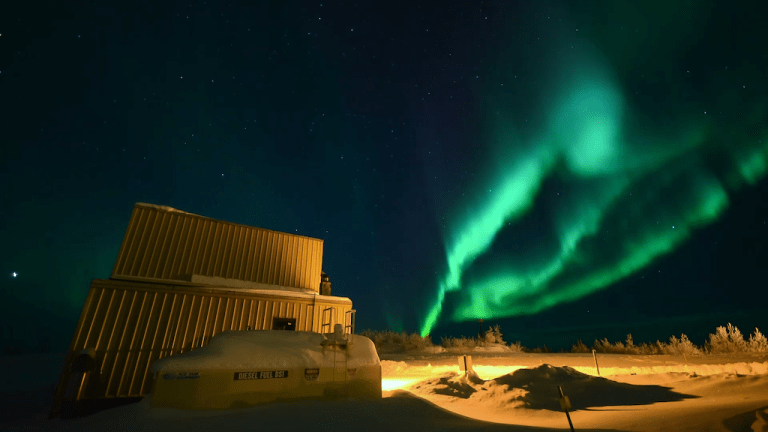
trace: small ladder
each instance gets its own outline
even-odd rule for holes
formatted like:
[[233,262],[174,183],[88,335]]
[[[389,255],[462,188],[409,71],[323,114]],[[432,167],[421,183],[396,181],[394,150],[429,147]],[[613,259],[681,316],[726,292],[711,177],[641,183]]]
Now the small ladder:
[[356,309],[349,309],[345,314],[345,325],[344,329],[345,333],[350,334],[355,334],[356,313]]
[[[332,312],[334,308],[329,307],[322,310],[321,319],[322,320],[321,327],[321,333],[332,333],[332,320],[333,316]],[[325,332],[324,330],[327,325],[329,331]],[[328,312],[328,319],[326,322],[326,312]]]

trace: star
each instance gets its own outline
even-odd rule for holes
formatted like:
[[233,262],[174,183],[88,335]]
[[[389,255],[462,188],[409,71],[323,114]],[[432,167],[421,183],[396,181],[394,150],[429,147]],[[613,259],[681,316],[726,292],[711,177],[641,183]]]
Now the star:
[[18,274],[15,272],[13,272],[12,275],[14,278],[17,277]]

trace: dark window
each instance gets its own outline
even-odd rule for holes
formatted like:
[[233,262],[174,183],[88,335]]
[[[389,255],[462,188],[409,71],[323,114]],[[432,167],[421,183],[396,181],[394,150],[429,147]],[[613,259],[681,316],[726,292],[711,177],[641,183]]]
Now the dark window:
[[296,331],[296,318],[279,318],[275,317],[273,320],[272,330],[287,330]]

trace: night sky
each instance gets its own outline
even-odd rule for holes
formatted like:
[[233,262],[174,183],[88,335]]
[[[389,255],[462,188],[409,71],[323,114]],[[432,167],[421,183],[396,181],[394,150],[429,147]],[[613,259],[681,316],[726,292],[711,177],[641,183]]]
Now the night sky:
[[476,335],[478,318],[500,325],[507,340],[559,348],[604,337],[620,341],[631,331],[637,343],[687,333],[697,345],[717,326],[732,322],[748,334],[756,327],[768,331],[768,179],[768,57],[765,7],[755,2],[670,1],[318,2],[18,2],[0,13],[0,142],[2,146],[0,221],[0,317],[3,349],[34,351],[67,348],[92,279],[109,277],[135,201],[164,205],[208,217],[324,239],[323,269],[331,276],[334,294],[353,299],[359,329],[396,330],[443,336]]

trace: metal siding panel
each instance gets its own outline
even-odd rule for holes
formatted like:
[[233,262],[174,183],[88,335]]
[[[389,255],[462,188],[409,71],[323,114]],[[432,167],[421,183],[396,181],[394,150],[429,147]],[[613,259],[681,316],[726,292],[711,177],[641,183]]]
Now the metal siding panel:
[[251,328],[251,329],[255,329],[256,324],[257,320],[258,310],[258,304],[259,304],[258,300],[251,300],[250,311],[249,317],[248,324]]
[[240,303],[240,299],[234,297],[231,301],[232,304],[228,307],[231,311],[229,323],[229,329],[234,330],[238,329],[237,323],[239,322]]
[[302,286],[306,288],[311,288],[313,280],[314,274],[316,255],[316,242],[310,241],[308,245],[309,253],[307,264],[307,277],[306,281]]
[[280,286],[292,286],[291,281],[291,266],[290,264],[292,260],[293,252],[292,236],[283,236],[283,256],[280,267],[281,271]]
[[317,286],[315,289],[314,285],[315,281],[314,280],[315,278],[320,279],[321,273],[316,271],[317,267],[318,255],[318,246],[317,242],[312,242],[312,250],[311,259],[309,265],[309,271],[310,275],[307,287],[313,289],[317,292],[319,292],[319,281],[317,282]]
[[218,333],[217,330],[220,324],[220,315],[222,299],[217,296],[216,299],[216,303],[213,309],[213,315],[211,318],[211,322],[209,337],[213,337]]
[[284,235],[279,235],[280,239],[280,258],[278,266],[278,285],[283,286],[287,286],[288,274],[288,264],[290,252],[289,245],[289,237]]
[[223,265],[221,270],[221,274],[224,274],[226,278],[235,278],[236,269],[238,269],[240,265],[236,262],[237,246],[237,240],[239,236],[240,227],[233,225],[229,225],[230,232],[227,237],[226,247],[223,256]]
[[157,302],[159,294],[157,292],[147,293],[146,301],[149,305],[149,309],[145,320],[143,332],[139,343],[138,354],[131,380],[128,389],[128,393],[132,395],[142,395],[142,384],[146,378],[145,376],[146,370],[144,366],[148,361],[150,354],[151,346],[147,342],[150,330],[157,327]]
[[[109,376],[107,383],[106,396],[115,396],[109,392],[118,385],[116,381],[119,381],[124,365],[120,363],[120,355],[123,349],[125,342],[125,336],[127,332],[127,325],[130,320],[130,316],[135,304],[136,291],[125,292],[125,294],[112,332],[113,333],[106,353],[111,356],[111,361],[106,364],[111,364]],[[130,297],[128,308],[124,307],[125,303],[126,297]],[[116,345],[112,345],[112,341],[116,341]]]
[[305,249],[305,238],[296,238],[295,241],[294,266],[293,267],[293,279],[294,281],[292,286],[297,287],[301,287],[303,283],[304,279],[303,273],[304,274],[306,265],[301,265],[307,262],[307,257]]
[[263,231],[254,231],[251,236],[250,245],[251,252],[249,258],[249,268],[247,272],[246,280],[257,281],[261,262],[260,255],[263,242],[260,241],[261,236],[263,235]]
[[[95,317],[100,308],[103,301],[108,301],[105,297],[105,290],[95,286],[92,282],[81,316],[76,335],[73,339],[76,347],[88,347],[89,343],[93,342],[95,326],[91,323],[97,322]],[[86,327],[85,323],[88,323],[87,328],[87,332],[82,331]]]
[[301,250],[300,254],[304,261],[304,265],[300,265],[299,281],[297,286],[302,287],[308,286],[309,279],[308,275],[310,270],[311,259],[309,246],[310,242],[308,239],[301,239]]
[[198,308],[198,312],[195,324],[193,337],[192,342],[192,349],[202,346],[202,331],[204,331],[205,323],[203,318],[203,314],[207,311],[208,304],[210,303],[208,296],[200,296],[200,302]]
[[214,250],[218,243],[216,237],[218,226],[211,222],[206,224],[206,245],[202,251],[202,257],[200,267],[194,269],[195,272],[209,277],[211,268],[211,251]]
[[159,340],[158,337],[161,333],[161,329],[163,335],[167,332],[169,320],[168,317],[171,311],[173,301],[175,301],[175,295],[168,293],[164,293],[162,299],[159,311],[158,312],[157,322],[150,347],[151,349],[149,362],[146,367],[148,371],[149,364],[156,359],[162,357],[163,340]]
[[296,311],[296,330],[299,331],[304,331],[303,318],[305,315],[303,308],[304,310],[304,304],[297,304],[295,305]]
[[224,246],[221,253],[221,260],[220,269],[216,274],[226,278],[232,278],[232,274],[229,272],[231,267],[231,260],[233,259],[234,255],[233,251],[235,238],[238,226],[226,224],[226,234],[224,237]]
[[259,234],[260,238],[260,242],[261,246],[259,250],[258,262],[258,266],[259,270],[255,281],[259,282],[263,282],[267,278],[267,274],[269,267],[269,261],[268,257],[270,252],[269,249],[269,237],[272,233],[264,231]]
[[195,272],[204,273],[198,269],[204,268],[205,256],[205,251],[209,248],[211,239],[210,231],[211,227],[211,222],[208,220],[203,220],[197,234],[199,237],[198,243],[194,255],[195,256],[193,264],[190,268],[190,274],[194,274]]
[[[193,334],[191,339],[190,336],[190,327],[195,325],[196,311],[195,307],[198,302],[198,296],[192,295],[190,298],[189,304],[187,310],[182,310],[182,315],[185,321],[184,330],[182,334],[180,346],[179,347],[181,353],[191,349],[194,332],[194,327],[192,327],[191,331]],[[189,349],[187,344],[188,340],[190,342]]]
[[148,219],[149,229],[149,233],[141,248],[138,251],[139,255],[137,260],[138,266],[137,273],[139,276],[146,277],[153,253],[155,251],[158,235],[160,231],[160,222],[161,214],[154,212],[156,213],[150,213]]
[[136,294],[135,299],[138,303],[138,313],[130,317],[132,324],[128,324],[127,328],[132,328],[130,339],[127,346],[125,359],[121,368],[123,368],[116,392],[117,396],[130,396],[130,384],[133,379],[137,365],[138,356],[141,343],[141,338],[137,339],[137,335],[140,333],[142,328],[146,328],[145,315],[148,310],[146,309],[147,299],[147,292],[143,291]]
[[296,287],[298,284],[298,277],[297,279],[300,244],[297,237],[289,237],[291,245],[289,259],[289,271],[290,275],[288,281],[288,286]]
[[157,228],[157,234],[155,240],[151,245],[151,253],[149,254],[149,258],[146,262],[145,271],[142,276],[156,278],[156,275],[160,260],[162,260],[164,251],[166,238],[168,235],[168,228],[169,220],[172,216],[168,213],[158,213],[156,222]]
[[280,272],[282,253],[283,252],[282,245],[282,237],[277,233],[273,233],[273,253],[271,261],[270,278],[268,283],[280,285]]
[[221,251],[223,242],[223,236],[225,229],[222,225],[214,223],[212,228],[212,245],[211,250],[207,251],[208,255],[206,270],[203,274],[207,276],[213,276],[216,272],[217,263],[221,255]]
[[270,301],[264,301],[264,307],[260,322],[260,329],[270,329],[271,327],[270,325],[268,328],[267,323],[268,317],[272,314],[271,310],[272,306]]
[[167,251],[159,267],[160,271],[157,277],[164,279],[171,279],[178,270],[179,255],[182,249],[180,244],[183,235],[184,225],[187,219],[179,217],[174,217],[172,220],[172,224],[170,228],[169,226],[170,236],[168,243]]
[[322,270],[323,248],[323,240],[316,240],[317,245],[317,254],[315,262],[315,267],[313,271],[313,278],[311,282],[311,288],[317,292],[319,292],[319,288],[321,277]]
[[227,297],[224,303],[224,310],[222,319],[221,324],[221,331],[225,331],[230,329],[231,323],[231,314],[232,316],[230,305],[232,299]]
[[265,233],[266,241],[266,253],[263,259],[265,267],[263,277],[257,282],[269,283],[273,280],[272,275],[273,262],[275,254],[273,249],[274,241],[274,233],[270,232]]
[[279,234],[273,232],[274,236],[274,241],[273,245],[274,249],[273,259],[271,260],[272,264],[270,281],[269,283],[277,285],[281,285],[281,271],[283,266],[281,262],[284,249],[282,245],[283,239]]
[[238,326],[239,330],[245,330],[247,325],[249,307],[251,300],[247,299],[243,299],[242,302],[240,316],[240,320]]
[[226,277],[224,270],[226,263],[228,247],[232,229],[232,225],[220,224],[221,230],[219,237],[220,241],[219,247],[216,251],[216,262],[212,276],[217,275],[215,276]]
[[186,330],[186,323],[185,314],[188,312],[190,299],[191,295],[185,293],[182,296],[181,303],[176,314],[174,314],[175,322],[173,323],[174,329],[170,342],[169,351],[169,355],[174,355],[180,353],[182,348],[183,333],[182,332]]
[[195,247],[200,238],[199,227],[201,223],[199,219],[191,219],[185,227],[183,245],[184,243],[183,250],[178,269],[178,274],[181,275],[191,274],[191,270],[194,266],[195,252],[199,248]]
[[302,263],[300,267],[300,281],[298,285],[301,287],[308,287],[309,282],[309,278],[311,263],[311,251],[310,246],[312,242],[307,239],[303,239],[302,244]]
[[306,239],[301,238],[297,238],[296,241],[295,266],[294,287],[299,287],[303,286],[304,276],[307,261],[306,246]]
[[119,291],[115,290],[115,294],[111,300],[111,304],[108,309],[108,313],[105,318],[103,331],[109,334],[105,341],[103,338],[100,343],[104,344],[100,347],[104,353],[101,364],[100,370],[104,371],[109,370],[107,365],[111,363],[113,357],[111,348],[116,328],[120,325],[119,318],[120,314],[126,294],[126,291]]
[[205,319],[205,322],[201,336],[201,344],[205,345],[204,344],[206,339],[210,340],[210,335],[212,326],[211,323],[212,319],[215,319],[214,306],[214,301],[217,299],[208,296],[208,302],[207,311]]
[[267,254],[268,238],[269,232],[261,231],[258,234],[258,243],[259,245],[256,265],[258,269],[256,273],[256,277],[251,280],[259,282],[263,281],[268,267],[268,260],[264,258]]
[[221,275],[221,269],[224,262],[223,258],[226,251],[226,244],[229,230],[227,225],[220,224],[216,224],[216,229],[217,229],[215,237],[216,247],[211,252],[211,264],[209,276]]
[[254,252],[257,245],[253,240],[258,231],[252,230],[245,230],[245,236],[243,248],[245,252],[242,271],[242,280],[251,280],[251,276],[253,273],[254,267]]
[[[150,232],[150,227],[148,221],[150,214],[142,209],[138,209],[137,216],[135,223],[135,236],[131,238],[131,242],[129,251],[126,256],[126,261],[120,273],[119,274],[131,275],[138,274],[137,270],[140,265],[140,251],[142,250],[143,244],[148,240],[148,236]],[[130,223],[134,223],[133,219]]]
[[175,324],[175,315],[180,295],[176,294],[170,294],[172,298],[167,317],[161,345],[159,358],[165,357],[169,355],[169,346]]
[[244,260],[246,253],[243,247],[244,237],[245,233],[249,230],[239,226],[235,226],[235,233],[233,239],[232,238],[231,252],[227,267],[227,271],[230,278],[242,280],[242,270],[245,266]]
[[244,261],[247,251],[243,248],[244,244],[244,238],[248,230],[238,227],[236,231],[236,235],[233,241],[232,253],[227,270],[230,277],[234,279],[243,280],[243,270],[246,266]]
[[282,235],[278,234],[279,242],[278,241],[279,253],[279,257],[277,261],[276,276],[277,285],[284,286],[286,285],[287,274],[286,273],[286,266],[288,254],[288,246],[287,237]]

